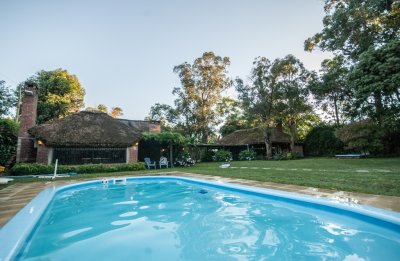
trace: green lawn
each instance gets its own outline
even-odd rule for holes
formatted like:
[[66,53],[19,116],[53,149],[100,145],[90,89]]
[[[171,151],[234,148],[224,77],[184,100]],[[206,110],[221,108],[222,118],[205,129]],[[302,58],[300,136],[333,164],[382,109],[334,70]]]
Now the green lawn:
[[[231,168],[225,169],[219,168],[220,163],[200,163],[193,167],[166,169],[161,171],[171,171],[171,170],[217,176],[238,178],[289,184],[321,188],[385,195],[400,196],[400,158],[355,159],[306,158],[308,159],[284,161],[239,161],[231,162]],[[161,170],[150,170],[152,171],[105,173],[78,175],[71,179],[84,179],[96,177],[150,174]],[[19,182],[48,181],[49,180],[28,179],[16,181]]]
[[339,159],[317,158],[307,158],[307,159],[284,161],[237,161],[230,163],[233,168],[223,169],[219,168],[217,163],[204,163],[192,168],[187,168],[188,172],[208,175],[212,175],[247,179],[305,186],[366,193],[386,195],[400,196],[400,158],[359,159]]

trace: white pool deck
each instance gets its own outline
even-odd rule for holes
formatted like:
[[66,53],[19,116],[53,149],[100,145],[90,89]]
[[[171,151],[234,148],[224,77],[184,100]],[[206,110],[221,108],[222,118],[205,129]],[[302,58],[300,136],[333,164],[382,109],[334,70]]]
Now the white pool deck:
[[[352,204],[362,204],[393,211],[400,212],[400,197],[368,194],[340,191],[299,186],[295,185],[281,184],[269,182],[262,182],[250,180],[231,178],[227,178],[215,176],[195,174],[175,171],[170,172],[156,173],[151,173],[151,175],[170,175],[225,182],[265,188],[285,191],[314,196],[320,198],[324,198],[331,199]],[[7,223],[11,218],[42,190],[53,187],[85,181],[83,180],[68,180],[56,179],[58,180],[43,182],[17,183],[0,190],[0,227]],[[97,177],[96,179],[102,179]]]

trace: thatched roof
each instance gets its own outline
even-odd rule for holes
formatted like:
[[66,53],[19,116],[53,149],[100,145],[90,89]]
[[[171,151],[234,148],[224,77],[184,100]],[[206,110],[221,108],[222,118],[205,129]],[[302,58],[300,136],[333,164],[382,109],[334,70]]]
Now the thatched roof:
[[29,133],[37,139],[41,141],[48,146],[77,146],[94,147],[103,146],[126,147],[131,146],[141,139],[142,132],[139,128],[135,130],[129,127],[117,119],[115,119],[105,113],[94,111],[83,111],[51,122],[38,125],[30,129]]
[[[263,128],[257,127],[255,128],[238,130],[222,138],[219,142],[219,144],[224,145],[238,145],[257,144],[261,144],[265,143]],[[272,136],[271,138],[273,143],[290,143],[290,137],[287,133],[286,135],[280,128],[272,129]]]
[[150,125],[160,125],[160,122],[158,121],[152,121],[134,120],[122,119],[118,119],[118,121],[119,121],[127,126],[135,132],[141,133],[150,131],[151,127]]

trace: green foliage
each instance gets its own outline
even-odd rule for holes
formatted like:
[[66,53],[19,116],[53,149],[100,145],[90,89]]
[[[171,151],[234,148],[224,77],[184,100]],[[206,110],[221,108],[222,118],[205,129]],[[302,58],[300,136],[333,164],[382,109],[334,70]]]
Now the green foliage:
[[321,64],[320,76],[314,75],[313,79],[310,83],[309,88],[312,93],[319,104],[319,107],[330,115],[333,115],[336,123],[338,125],[343,121],[342,118],[344,107],[347,101],[352,95],[348,85],[348,79],[349,69],[345,65],[345,60],[343,56],[336,56],[332,59],[326,59]]
[[239,160],[255,160],[255,159],[257,155],[255,151],[253,150],[244,150],[240,152],[238,156],[239,156]]
[[272,157],[273,160],[287,160],[287,154],[281,150],[279,149],[275,151]]
[[9,174],[17,176],[26,175],[45,174],[49,174],[53,172],[54,167],[50,165],[47,165],[35,163],[16,163],[11,169]]
[[215,161],[220,162],[227,162],[232,160],[232,153],[230,151],[224,150],[219,150],[215,152]]
[[278,90],[281,94],[277,107],[278,107],[278,113],[281,120],[288,126],[291,139],[291,150],[294,151],[295,142],[298,138],[297,132],[297,128],[300,121],[312,112],[312,108],[308,101],[309,92],[307,86],[311,76],[299,59],[298,59],[292,55],[288,55],[282,59],[275,59],[272,69],[275,75],[275,81],[278,86]]
[[352,115],[365,115],[378,122],[384,127],[392,128],[394,126],[390,124],[400,121],[400,96],[399,92],[400,74],[400,41],[398,40],[389,43],[377,49],[371,48],[360,56],[359,61],[351,73],[350,78],[355,95],[352,111]]
[[149,132],[144,132],[143,135],[143,139],[146,141],[153,141],[157,142],[161,144],[171,145],[184,145],[188,143],[188,140],[182,135],[180,133],[167,131],[163,131],[159,133]]
[[97,107],[88,107],[84,109],[87,111],[99,111],[104,113],[108,113],[108,109],[106,105],[102,104],[98,104],[100,105],[97,105]]
[[157,103],[151,107],[149,116],[146,118],[149,120],[160,121],[161,127],[164,130],[170,130],[176,125],[178,120],[179,120],[176,109],[168,105],[164,104]]
[[70,74],[67,70],[57,69],[52,71],[46,71],[42,70],[28,80],[35,82],[39,89],[38,114],[37,121],[39,124],[45,122],[62,117],[64,117],[72,113],[77,112],[84,106],[84,99],[85,91],[78,80],[77,76]]
[[320,124],[321,120],[319,116],[318,115],[313,113],[311,113],[307,114],[301,115],[303,116],[299,118],[297,124],[297,132],[298,140],[302,142],[303,142],[308,134],[313,128],[319,124]]
[[88,107],[84,109],[87,111],[98,111],[109,114],[111,116],[114,118],[118,118],[118,117],[123,115],[123,110],[119,107],[112,107],[112,108],[109,112],[107,106],[103,104],[100,104],[96,107]]
[[9,115],[9,114],[11,110],[15,105],[17,99],[15,93],[6,86],[6,82],[2,80],[0,80],[0,118],[5,116]]
[[215,152],[211,150],[206,150],[204,154],[201,157],[201,161],[204,162],[210,162],[214,161],[215,156]]
[[241,106],[240,102],[236,100],[226,97],[224,97],[217,107],[218,110],[221,115],[224,115],[224,119],[223,124],[220,128],[219,132],[223,137],[237,130],[243,129],[251,127],[248,121],[243,114],[242,110],[240,110]]
[[5,119],[0,119],[0,165],[5,166],[8,161],[16,154],[17,143],[18,139],[18,134],[19,124],[14,121],[15,120]]
[[306,155],[313,156],[332,156],[342,151],[344,144],[335,136],[336,127],[324,125],[321,125],[314,128],[309,132],[304,141],[304,150]]
[[372,46],[378,46],[399,38],[400,32],[400,2],[391,0],[371,0],[367,1],[351,0],[345,0],[341,1],[333,0],[325,0],[325,11],[326,15],[323,20],[324,27],[321,32],[306,40],[304,46],[306,51],[311,51],[317,46],[323,50],[340,52],[342,54],[356,60],[358,56]]
[[215,127],[219,122],[220,114],[217,109],[217,104],[222,100],[221,92],[230,87],[231,81],[227,74],[227,68],[230,64],[229,58],[217,56],[212,52],[205,52],[201,57],[196,59],[193,64],[185,63],[174,67],[174,72],[179,75],[181,86],[174,89],[173,94],[179,97],[175,100],[176,110],[175,115],[180,115],[179,124],[186,135],[190,136],[203,143],[207,143],[212,135]]
[[382,141],[383,135],[383,131],[380,126],[373,122],[368,120],[364,120],[346,125],[337,130],[337,135],[341,141],[345,143],[346,145],[345,149],[358,152],[376,154],[380,152],[383,148]]
[[[275,121],[279,114],[279,110],[277,106],[278,101],[281,97],[281,93],[278,91],[279,87],[275,80],[275,76],[272,63],[266,57],[259,57],[254,60],[252,69],[250,75],[250,84],[245,84],[241,79],[237,78],[235,87],[238,94],[238,98],[242,105],[246,117],[248,121],[257,123],[257,124],[262,126],[266,130],[274,127]],[[271,134],[267,130],[265,133],[266,147],[266,155],[269,160],[272,156],[272,151]]]
[[[297,58],[292,55],[288,55],[282,59],[275,59],[272,64],[266,57],[259,57],[254,60],[249,84],[244,84],[241,79],[236,79],[236,89],[238,93],[238,98],[242,105],[249,122],[253,122],[267,130],[274,128],[276,123],[283,120],[290,129],[291,143],[291,147],[294,148],[294,143],[297,138],[297,127],[300,120],[312,111],[312,109],[308,102],[308,90],[307,85],[311,75]],[[268,159],[272,157],[272,144],[270,131],[265,131],[266,151],[266,155]]]
[[[109,172],[132,171],[136,171],[145,169],[144,163],[140,162],[140,163],[117,164],[113,165],[93,164],[82,165],[76,166],[66,166],[60,165],[57,172],[61,174],[62,173],[77,172],[78,174],[91,173],[105,173]],[[10,170],[10,174],[15,176],[24,175],[50,174],[54,172],[54,166],[50,165],[41,164],[35,163],[18,163]]]

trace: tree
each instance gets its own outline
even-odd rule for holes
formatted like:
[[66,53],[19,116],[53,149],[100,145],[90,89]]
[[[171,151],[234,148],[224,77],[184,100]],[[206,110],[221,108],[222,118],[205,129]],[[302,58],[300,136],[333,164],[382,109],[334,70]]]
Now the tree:
[[345,65],[345,60],[343,56],[336,56],[332,59],[326,59],[321,64],[320,77],[314,77],[309,86],[310,90],[324,111],[329,111],[328,107],[332,109],[335,121],[338,126],[341,123],[342,113],[344,109],[344,105],[352,95],[352,93],[348,85],[348,79],[349,69]]
[[332,156],[339,152],[343,151],[344,144],[336,137],[335,133],[338,127],[339,126],[331,126],[322,124],[317,126],[316,126],[309,132],[305,138],[304,143],[304,149],[306,155],[315,156]]
[[400,34],[400,2],[395,0],[371,0],[367,1],[353,0],[325,0],[325,15],[323,22],[324,27],[321,32],[306,40],[304,46],[306,50],[311,51],[317,46],[323,50],[328,51],[337,52],[353,60],[357,60],[358,56],[362,53],[368,50],[371,46],[377,47],[396,39],[399,40]]
[[146,119],[150,120],[159,121],[160,121],[161,127],[163,129],[170,130],[176,126],[179,118],[175,109],[169,105],[157,103],[151,107],[150,112],[150,113]]
[[12,157],[16,155],[16,154],[18,135],[19,124],[13,120],[9,119],[0,119],[0,166],[4,166],[9,162]]
[[122,108],[118,107],[112,107],[112,108],[109,112],[107,106],[103,104],[100,104],[96,106],[98,107],[88,107],[84,110],[89,111],[97,111],[109,114],[111,116],[114,118],[116,118],[123,115],[123,111]]
[[15,106],[16,100],[16,96],[13,91],[10,90],[8,86],[6,86],[6,82],[2,80],[0,80],[0,117],[3,117],[9,115],[11,109]]
[[118,107],[112,107],[112,109],[110,113],[110,114],[113,118],[117,118],[123,115],[123,111],[122,108]]
[[220,115],[216,109],[216,106],[222,97],[221,93],[232,85],[227,73],[227,68],[230,63],[229,58],[217,56],[212,52],[205,52],[201,57],[196,59],[192,65],[186,62],[180,65],[174,67],[174,72],[179,75],[181,86],[174,89],[173,94],[179,96],[175,101],[177,115],[184,117],[180,120],[183,124],[185,132],[203,143],[207,143],[214,130],[214,126],[218,125]]
[[379,152],[383,149],[382,141],[383,135],[384,130],[377,124],[369,120],[362,120],[364,121],[355,122],[342,127],[336,131],[336,134],[341,141],[346,145],[345,149],[352,151],[360,152],[365,153],[371,153],[375,154]]
[[312,131],[314,127],[321,123],[321,119],[320,118],[317,114],[313,113],[307,113],[300,117],[297,123],[297,134],[298,140],[304,142],[308,134]]
[[308,90],[307,86],[310,78],[310,73],[305,68],[299,59],[298,59],[292,55],[288,55],[282,59],[277,59],[275,60],[271,69],[274,75],[274,79],[278,92],[280,92],[280,98],[277,103],[277,114],[279,114],[281,119],[285,122],[289,129],[291,140],[290,146],[292,153],[294,150],[295,143],[297,140],[297,128],[299,121],[307,115],[307,114],[312,112],[312,108],[308,101]]
[[264,137],[266,148],[266,155],[267,159],[272,159],[272,142],[271,138],[272,134],[272,128],[274,128],[276,120],[278,116],[278,108],[277,104],[281,94],[278,89],[279,87],[276,82],[276,77],[273,72],[271,63],[266,57],[257,57],[253,63],[253,67],[251,71],[249,84],[244,84],[240,78],[236,79],[236,89],[238,93],[238,97],[245,111],[245,114],[249,120],[257,123],[264,127]]
[[250,127],[248,122],[243,115],[243,111],[240,106],[240,102],[231,98],[227,97],[223,97],[220,103],[218,103],[217,108],[220,114],[224,116],[223,123],[219,131],[222,136],[225,136],[237,130],[244,129]]
[[44,122],[63,117],[75,112],[78,112],[84,105],[83,98],[84,100],[85,90],[81,85],[77,77],[62,69],[58,69],[51,71],[46,71],[42,70],[28,80],[33,81],[37,84],[39,89],[38,112],[37,120],[39,124]]
[[399,125],[400,115],[400,41],[393,41],[376,49],[372,47],[361,55],[358,63],[352,71],[350,75],[351,84],[355,94],[355,100],[352,112],[352,115],[364,115],[377,122],[386,128],[391,129]]

